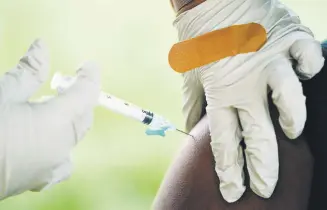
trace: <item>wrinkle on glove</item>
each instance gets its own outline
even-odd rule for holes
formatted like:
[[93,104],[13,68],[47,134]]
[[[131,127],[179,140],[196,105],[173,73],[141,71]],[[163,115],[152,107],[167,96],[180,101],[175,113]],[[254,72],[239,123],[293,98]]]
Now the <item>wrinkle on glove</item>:
[[[277,0],[228,0],[224,1],[209,0],[179,15],[174,23],[178,31],[179,40],[183,41],[212,31],[238,24],[257,23],[262,25],[267,32],[268,41],[258,52],[242,54],[217,61],[183,74],[184,80],[184,105],[183,110],[187,120],[186,124],[188,131],[200,120],[204,96],[207,103],[206,109],[208,116],[210,132],[212,137],[211,145],[215,159],[215,169],[220,181],[220,190],[225,200],[229,202],[235,202],[241,197],[245,190],[244,181],[242,152],[239,143],[244,136],[246,146],[245,153],[250,179],[250,187],[258,195],[265,198],[270,198],[275,188],[279,174],[278,152],[276,138],[268,109],[267,94],[271,90],[273,102],[277,107],[280,114],[279,122],[284,132],[289,139],[294,139],[300,135],[303,130],[306,119],[305,99],[298,76],[302,79],[309,79],[320,71],[324,62],[320,43],[314,39],[311,31],[303,25],[296,14]],[[291,67],[295,64],[296,71]]]
[[0,199],[2,199],[28,191],[39,191],[49,187],[69,177],[71,172],[70,152],[76,144],[90,127],[92,123],[93,113],[93,109],[96,104],[100,91],[100,76],[98,67],[91,63],[87,63],[77,71],[77,80],[75,84],[63,94],[56,97],[52,97],[39,102],[29,102],[28,99],[33,95],[46,79],[49,71],[49,58],[47,49],[43,41],[37,40],[32,45],[26,55],[22,58],[17,66],[2,77],[0,84],[0,151]]

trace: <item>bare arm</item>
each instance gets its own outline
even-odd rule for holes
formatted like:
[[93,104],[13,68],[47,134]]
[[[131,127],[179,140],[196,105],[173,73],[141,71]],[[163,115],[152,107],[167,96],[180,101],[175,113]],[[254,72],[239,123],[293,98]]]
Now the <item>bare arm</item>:
[[278,117],[278,113],[270,100],[270,109],[276,132],[279,144],[280,162],[280,175],[278,184],[274,194],[270,199],[266,200],[260,198],[249,190],[245,194],[240,201],[232,204],[226,203],[219,192],[218,185],[219,181],[214,171],[213,158],[210,146],[210,138],[207,120],[206,115],[191,132],[197,139],[187,138],[185,144],[177,157],[172,164],[167,173],[155,200],[153,206],[153,210],[252,210],[256,209],[265,210],[307,210],[312,175],[313,159],[303,136],[292,142],[285,137],[277,121]]

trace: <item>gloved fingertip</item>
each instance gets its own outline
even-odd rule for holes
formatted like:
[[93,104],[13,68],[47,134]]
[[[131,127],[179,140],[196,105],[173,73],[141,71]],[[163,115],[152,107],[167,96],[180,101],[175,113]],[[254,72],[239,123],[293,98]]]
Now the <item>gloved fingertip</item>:
[[36,38],[32,44],[33,47],[36,47],[41,49],[46,48],[47,48],[45,43],[44,40],[43,40],[40,38]]
[[31,45],[28,51],[30,52],[31,51],[36,51],[36,49],[39,53],[39,55],[42,55],[43,59],[44,60],[49,61],[50,54],[49,51],[48,47],[45,42],[44,40],[43,42],[43,40],[39,38],[35,40]]
[[297,64],[299,65],[296,67],[296,69],[298,73],[298,77],[302,80],[308,80],[312,78],[320,72],[323,67],[325,62],[325,58],[321,55],[322,56],[316,56],[311,64],[312,65],[306,65],[305,63],[301,64]]
[[86,62],[77,70],[77,74],[76,79],[72,85],[65,91],[65,94],[61,95],[62,100],[64,104],[70,104],[70,106],[67,106],[65,110],[71,111],[72,107],[74,110],[74,115],[80,115],[93,109],[98,103],[98,99],[100,95],[101,90],[100,77],[100,69],[96,63],[92,62]]
[[[244,163],[243,156],[237,161],[241,160],[242,164],[235,164],[234,166],[226,168],[222,170],[217,167],[217,165],[215,169],[220,181],[220,186],[219,184],[221,194],[224,199],[225,200],[229,203],[231,203],[235,202],[241,198],[244,193],[246,189],[245,185],[244,184],[244,174],[243,167]],[[215,158],[217,161],[218,156],[217,158]]]
[[[290,111],[286,114],[282,112],[280,113],[279,122],[280,125],[282,129],[286,136],[290,139],[297,139],[302,133],[304,129],[306,121],[307,116],[306,111],[305,102],[301,103],[303,104],[298,103],[296,109],[293,105],[293,110]],[[296,101],[299,102],[299,101],[300,100]]]
[[229,189],[225,189],[221,187],[220,190],[221,194],[225,201],[229,203],[233,203],[237,201],[241,198],[245,191],[246,190],[245,186],[243,186],[237,189],[234,189],[234,191],[232,191]]
[[99,65],[95,62],[90,61],[86,61],[80,68],[78,68],[77,72],[77,76],[80,77],[85,77],[92,81],[93,82],[99,84],[100,82],[101,73],[101,69]]
[[49,56],[50,58],[48,49],[45,44],[41,39],[38,39],[33,42],[29,48],[27,53],[20,59],[18,64],[17,67],[18,69],[23,70],[30,76],[38,83],[42,83],[45,82],[49,74],[50,67]]
[[252,186],[251,185],[251,190],[257,195],[263,198],[267,199],[271,197],[274,191],[276,185],[271,189],[272,188],[268,188],[260,190],[259,190],[256,188]]
[[303,123],[296,125],[288,126],[280,120],[281,121],[279,121],[282,128],[282,129],[287,137],[292,140],[295,139],[297,139],[302,133],[304,129],[305,123]]
[[251,178],[250,183],[250,187],[253,192],[257,195],[261,197],[266,199],[270,198],[273,194],[277,185],[278,179],[278,169],[272,173],[276,173],[276,175],[270,177],[270,178],[263,181],[262,179]]
[[305,80],[310,79],[320,72],[324,65],[325,60],[323,56],[321,43],[316,40],[310,39],[301,39],[303,40],[298,40],[294,42],[290,49],[290,52],[292,56],[298,63],[296,67],[296,70],[298,74],[300,79]]
[[277,142],[276,140],[266,147],[271,150],[262,150],[264,151],[268,151],[270,152],[260,153],[263,155],[255,157],[256,158],[252,157],[252,153],[247,152],[246,155],[247,162],[247,166],[250,178],[250,187],[254,193],[263,198],[270,198],[273,193],[276,187],[279,177],[279,167],[278,152],[278,148]]

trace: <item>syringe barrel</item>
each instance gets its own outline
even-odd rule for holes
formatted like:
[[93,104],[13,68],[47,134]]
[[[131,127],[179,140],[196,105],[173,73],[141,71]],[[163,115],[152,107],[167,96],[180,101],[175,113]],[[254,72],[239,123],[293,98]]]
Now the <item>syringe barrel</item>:
[[152,112],[144,110],[143,109],[132,104],[122,100],[114,96],[102,92],[100,95],[99,99],[99,103],[100,105],[109,109],[117,113],[119,113],[137,120],[143,123],[148,125],[152,122],[154,114]]
[[[130,117],[143,123],[149,125],[153,122],[154,116],[152,112],[144,110],[141,108],[127,102],[114,96],[108,94],[104,92],[100,92],[99,102],[98,100],[99,104],[100,105],[114,112]],[[56,73],[53,78],[51,84],[51,89],[55,89],[59,92],[61,92],[65,90],[71,86],[77,78],[73,77],[63,76],[61,74],[57,73]]]

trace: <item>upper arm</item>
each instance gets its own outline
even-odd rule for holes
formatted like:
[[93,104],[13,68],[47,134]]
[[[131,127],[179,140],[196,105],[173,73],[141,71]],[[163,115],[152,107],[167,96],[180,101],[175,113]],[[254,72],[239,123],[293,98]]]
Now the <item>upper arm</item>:
[[219,181],[214,170],[214,162],[210,145],[210,138],[208,126],[207,117],[202,118],[192,130],[191,133],[195,138],[195,140],[189,137],[185,140],[185,144],[176,158],[170,167],[162,183],[153,205],[153,210],[182,210],[186,209],[191,210],[219,210],[223,209],[230,210],[251,210],[255,209],[266,210],[307,210],[311,184],[313,161],[310,151],[303,136],[299,137],[295,142],[288,140],[283,133],[278,123],[278,112],[270,100],[270,110],[279,143],[280,175],[276,189],[272,197],[266,200],[260,198],[251,191],[247,182],[247,190],[243,197],[236,203],[230,204],[224,201],[219,191]]

